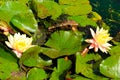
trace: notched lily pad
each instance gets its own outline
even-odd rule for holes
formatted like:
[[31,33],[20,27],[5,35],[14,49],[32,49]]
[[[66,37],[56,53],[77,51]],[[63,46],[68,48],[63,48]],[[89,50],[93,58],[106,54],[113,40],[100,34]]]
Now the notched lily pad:
[[58,31],[60,32],[55,32],[51,35],[51,39],[50,37],[49,40],[44,44],[49,47],[51,48],[43,48],[43,54],[44,54],[50,57],[51,58],[55,58],[66,55],[71,55],[80,50],[80,47],[82,38],[82,34],[80,32],[80,35],[76,35],[74,32],[70,31]]

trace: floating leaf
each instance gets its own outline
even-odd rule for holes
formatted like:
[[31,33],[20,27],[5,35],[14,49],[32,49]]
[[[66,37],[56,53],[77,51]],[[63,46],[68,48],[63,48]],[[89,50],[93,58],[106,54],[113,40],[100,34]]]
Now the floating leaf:
[[81,76],[80,76],[77,77],[72,80],[92,80]]
[[43,54],[44,54],[52,58],[56,58],[60,56],[67,55],[71,55],[80,50],[80,47],[82,38],[82,34],[80,32],[80,35],[76,35],[74,32],[70,31],[58,31],[60,32],[56,32],[52,34],[50,39],[44,44],[49,47],[51,48],[43,48]]
[[[3,3],[2,3],[0,7],[0,19],[1,19],[8,22],[9,23],[10,22],[12,18],[14,19],[15,18],[16,19],[16,16],[15,15],[17,15],[17,20],[16,20],[17,22],[12,21],[13,24],[15,24],[16,27],[23,30],[28,30],[32,32],[36,32],[35,31],[37,27],[37,23],[32,12],[25,4],[18,1],[7,1]],[[15,17],[13,18],[14,15]],[[28,23],[29,21],[29,25]],[[26,26],[27,24],[27,28]],[[23,16],[20,16],[21,15]]]
[[33,7],[36,12],[38,16],[39,17],[43,19],[49,16],[51,16],[52,19],[55,19],[61,15],[62,13],[60,6],[55,2],[53,1],[43,0],[45,1],[33,1],[33,5],[34,3]]
[[87,17],[87,15],[84,15],[80,16],[72,16],[68,17],[69,20],[73,20],[80,24],[80,26],[84,26],[83,27],[88,25],[97,26],[96,22]]
[[0,57],[8,60],[8,61],[17,63],[17,57],[16,59],[15,54],[14,56],[11,52],[7,52],[5,49],[1,48],[2,47],[4,47],[0,45],[0,53]]
[[0,79],[5,80],[10,77],[12,72],[17,71],[18,71],[18,67],[17,63],[13,62],[10,61],[4,58],[1,58],[0,56]]
[[34,68],[30,69],[28,73],[27,72],[28,78],[27,80],[42,80],[47,79],[47,75],[45,71],[42,69],[37,68]]
[[89,4],[89,0],[59,0],[59,4],[66,5],[74,5],[85,4]]
[[[71,68],[71,64],[73,63],[70,60],[66,60],[62,58],[57,60],[57,69],[55,67],[51,77],[50,80],[63,80],[63,77],[65,77],[65,76],[61,76],[62,75],[64,74],[65,75],[67,70],[68,71]],[[60,76],[61,76],[61,77]]]
[[78,5],[76,6],[72,5],[74,6],[65,5],[61,5],[62,8],[64,13],[70,15],[74,16],[83,15],[90,13],[92,9],[90,5]]
[[57,69],[59,73],[59,74],[63,74],[65,71],[70,69],[72,62],[70,60],[66,60],[62,58],[60,59],[58,59],[57,63],[58,61],[57,65]]
[[89,64],[86,62],[93,60],[95,61],[100,59],[102,58],[98,55],[90,54],[84,55],[86,56],[80,56],[82,55],[78,52],[77,54],[76,52],[76,72],[77,74],[80,73],[85,76],[92,79],[96,79],[97,78],[101,80],[102,77],[98,76],[95,74],[94,75],[93,64],[95,63],[91,64]]
[[17,72],[12,72],[10,77],[7,79],[12,80],[26,80],[26,73],[21,71],[15,71]]
[[55,67],[53,72],[52,72],[50,80],[59,80],[59,74],[56,68]]
[[110,55],[120,55],[120,46],[119,45],[117,46],[112,47],[110,51],[109,50]]
[[1,80],[5,80],[10,77],[12,72],[20,70],[18,68],[17,62],[17,58],[16,60],[12,55],[13,54],[9,55],[11,54],[5,51],[5,50],[0,47],[0,78]]
[[34,14],[29,13],[26,13],[22,14],[18,14],[12,17],[11,22],[11,23],[19,29],[26,33],[29,33],[26,31],[35,32],[37,28],[37,23],[33,15]]
[[73,16],[84,15],[89,13],[93,10],[92,9],[91,5],[90,5],[88,0],[59,0],[59,5],[60,3],[64,14],[72,15]]
[[43,60],[39,55],[41,51],[41,48],[38,46],[34,46],[36,47],[33,47],[29,49],[25,52],[23,54],[20,60],[20,63],[26,65],[24,66],[34,67],[32,66],[40,67],[49,66],[53,63],[52,62],[51,60]]
[[[12,17],[17,14],[20,13],[30,12],[31,14],[31,12],[26,5],[23,4],[17,1],[7,1],[3,3],[0,5],[0,18],[3,20],[7,21],[9,23]],[[8,14],[9,14],[9,15],[8,16]]]
[[104,60],[102,62],[100,65],[100,72],[104,75],[111,78],[119,78],[120,80],[120,56],[116,55],[112,56],[111,56]]

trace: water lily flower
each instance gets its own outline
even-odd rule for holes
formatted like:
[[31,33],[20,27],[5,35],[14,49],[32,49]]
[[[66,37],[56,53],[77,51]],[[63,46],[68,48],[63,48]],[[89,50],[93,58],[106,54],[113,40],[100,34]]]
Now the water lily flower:
[[97,52],[99,48],[102,52],[107,53],[108,50],[111,49],[110,46],[113,46],[107,42],[109,41],[113,38],[109,36],[111,35],[108,33],[108,30],[104,30],[103,28],[99,29],[99,27],[97,27],[96,32],[96,34],[93,30],[93,29],[90,28],[90,31],[93,38],[92,39],[88,39],[84,40],[88,43],[91,43],[89,47],[89,49],[95,48],[94,49],[94,51]]
[[[30,38],[29,37],[26,37],[26,34],[23,34],[21,35],[20,33],[15,33],[14,36],[10,35],[8,36],[8,41],[5,41],[6,45],[10,48],[13,49],[13,51],[19,59],[22,55],[23,52],[25,52],[29,48],[35,45],[32,45],[32,37]],[[9,42],[8,42],[9,41]]]

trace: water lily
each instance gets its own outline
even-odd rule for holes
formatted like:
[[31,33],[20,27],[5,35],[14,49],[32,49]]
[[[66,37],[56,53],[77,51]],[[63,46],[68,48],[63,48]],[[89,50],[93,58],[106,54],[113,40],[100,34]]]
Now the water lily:
[[[5,41],[6,45],[10,48],[13,49],[13,51],[19,59],[21,57],[23,52],[25,52],[28,48],[32,47],[33,45],[32,45],[32,37],[30,38],[29,37],[26,37],[26,34],[23,34],[21,35],[20,33],[15,33],[14,36],[11,35],[8,36],[8,41]],[[9,41],[9,42],[8,42]]]
[[112,48],[109,47],[112,46],[112,45],[108,43],[112,38],[111,36],[110,38],[110,33],[109,35],[108,30],[104,30],[103,28],[99,29],[99,27],[97,27],[96,32],[96,34],[93,30],[93,29],[90,28],[90,31],[93,38],[92,39],[88,39],[84,40],[88,43],[91,43],[89,47],[89,49],[95,48],[94,49],[94,51],[97,52],[99,48],[102,52],[107,53],[108,50]]

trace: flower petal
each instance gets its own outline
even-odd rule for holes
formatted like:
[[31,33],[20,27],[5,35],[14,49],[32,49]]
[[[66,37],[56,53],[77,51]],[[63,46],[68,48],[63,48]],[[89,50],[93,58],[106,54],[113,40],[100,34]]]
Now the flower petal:
[[94,43],[94,40],[92,39],[86,39],[85,42],[90,43]]
[[12,51],[16,54],[16,55],[19,59],[22,55],[23,54],[15,50]]
[[92,28],[90,28],[91,34],[93,38],[95,37],[95,33]]
[[9,41],[11,45],[13,45],[14,39],[15,38],[11,35],[9,36],[8,37],[8,41]]
[[95,47],[94,43],[93,45],[92,43],[89,47],[89,49],[91,49]]
[[95,46],[94,49],[95,52],[98,52],[98,46]]
[[12,45],[7,41],[5,41],[5,44],[10,48],[12,48]]
[[107,49],[105,47],[99,46],[99,49],[103,52],[107,53]]

